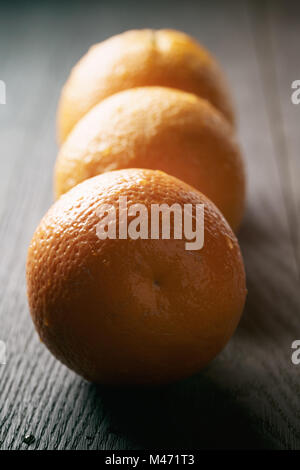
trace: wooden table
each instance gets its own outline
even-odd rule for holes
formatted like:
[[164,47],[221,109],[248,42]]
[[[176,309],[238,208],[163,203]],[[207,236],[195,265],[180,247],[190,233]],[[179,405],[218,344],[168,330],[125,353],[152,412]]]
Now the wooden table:
[[[0,366],[0,449],[84,449],[261,448],[300,449],[300,367],[291,362],[291,343],[300,337],[300,191],[299,187],[300,171],[300,107],[291,103],[291,83],[300,77],[300,2],[192,2],[128,1],[91,3],[32,2],[0,7],[0,77],[7,85],[7,105],[0,105],[0,208],[1,214],[0,237],[1,256],[0,339],[7,345],[7,364]],[[239,116],[239,134],[247,165],[248,179],[248,197],[247,212],[239,236],[247,270],[248,298],[244,316],[234,337],[220,356],[202,373],[186,381],[156,390],[118,390],[100,387],[87,383],[56,361],[39,341],[28,312],[25,281],[25,264],[27,247],[36,225],[52,202],[52,173],[57,151],[55,140],[55,113],[60,90],[72,66],[91,44],[127,29],[144,27],[170,27],[185,30],[202,42],[219,58],[227,73],[234,95]],[[24,435],[33,434],[36,440],[30,445],[24,443]]]

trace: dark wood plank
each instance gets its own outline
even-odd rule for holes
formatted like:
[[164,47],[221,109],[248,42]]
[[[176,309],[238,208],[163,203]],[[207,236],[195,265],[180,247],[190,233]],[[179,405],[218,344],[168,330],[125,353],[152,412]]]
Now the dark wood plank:
[[278,104],[277,121],[274,130],[281,142],[278,146],[278,150],[281,155],[282,163],[282,176],[284,180],[284,192],[292,229],[292,238],[298,265],[298,273],[300,270],[300,187],[299,183],[300,175],[300,157],[299,153],[300,143],[300,134],[299,130],[300,114],[300,104],[293,104],[291,96],[294,91],[291,86],[295,80],[300,80],[299,59],[299,28],[300,6],[299,2],[293,2],[287,3],[279,2],[272,6],[269,1],[269,11],[273,12],[267,16],[269,37],[274,59],[273,69],[274,75],[274,83],[277,89],[278,97]]
[[[1,258],[0,339],[7,343],[7,365],[0,365],[0,449],[24,449],[23,436],[30,432],[37,438],[30,448],[49,449],[220,448],[300,448],[299,369],[291,363],[291,342],[300,337],[299,312],[300,302],[290,200],[298,200],[298,193],[287,185],[286,160],[279,161],[271,109],[275,100],[282,100],[282,82],[274,93],[267,92],[272,63],[264,63],[264,54],[269,55],[269,41],[265,46],[264,23],[259,23],[259,10],[253,9],[252,2],[174,2],[171,9],[169,2],[107,2],[97,3],[72,3],[71,11],[66,3],[27,4],[17,10],[9,7],[0,15],[0,79],[6,80],[8,93],[7,105],[0,107],[1,192],[0,205],[1,220],[0,233]],[[249,179],[247,212],[240,236],[247,272],[249,293],[245,314],[236,334],[222,354],[199,375],[181,383],[154,390],[115,390],[86,383],[55,360],[38,341],[28,313],[24,275],[27,245],[38,221],[52,202],[52,174],[56,151],[54,138],[56,105],[60,89],[72,65],[85,51],[90,44],[126,29],[152,26],[182,29],[198,38],[218,56],[227,72],[233,90],[240,119],[239,134],[244,151]],[[264,12],[263,21],[270,16],[273,29],[278,18],[269,7]],[[281,64],[284,56],[272,53],[274,63]],[[299,39],[295,25],[294,35]]]

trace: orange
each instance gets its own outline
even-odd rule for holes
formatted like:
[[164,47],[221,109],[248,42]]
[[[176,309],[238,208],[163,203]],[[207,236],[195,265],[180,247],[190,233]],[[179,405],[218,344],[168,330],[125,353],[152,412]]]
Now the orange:
[[[32,317],[41,339],[58,359],[90,381],[107,384],[159,384],[177,380],[199,371],[223,348],[233,333],[240,319],[246,295],[244,267],[237,239],[218,209],[202,194],[179,180],[160,171],[131,169],[106,173],[84,181],[65,194],[52,206],[39,225],[30,244],[27,262],[27,282],[29,303]],[[103,204],[114,204],[117,208],[120,194],[128,199],[128,205],[139,203],[149,208],[151,204],[205,204],[204,245],[200,250],[185,250],[185,239],[98,239],[96,232],[99,219],[97,212]],[[171,235],[174,228],[172,218]]]
[[63,142],[76,123],[94,106],[107,97],[115,93],[126,89],[143,86],[165,86],[191,92],[208,100],[227,117],[232,124],[234,117],[231,101],[223,73],[208,51],[186,34],[171,30],[160,30],[156,31],[146,29],[129,31],[115,36],[93,46],[83,58],[75,66],[62,91],[58,113],[58,133],[60,142]]
[[206,101],[192,94],[164,87],[143,87],[124,91],[109,97],[96,106],[77,124],[60,150],[56,164],[55,175],[55,192],[57,197],[85,179],[107,171],[128,168],[140,168],[159,169],[179,178],[204,193],[217,205],[234,230],[238,228],[243,214],[245,194],[245,181],[243,164],[238,145],[230,126],[220,113]]

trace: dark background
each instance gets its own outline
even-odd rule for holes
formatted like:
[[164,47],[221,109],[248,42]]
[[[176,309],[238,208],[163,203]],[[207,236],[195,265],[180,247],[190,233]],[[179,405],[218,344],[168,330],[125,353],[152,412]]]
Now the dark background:
[[[300,449],[300,367],[291,363],[291,342],[300,338],[299,240],[300,178],[299,143],[300,106],[291,104],[291,82],[300,78],[300,2],[211,2],[166,2],[159,1],[48,2],[0,2],[0,77],[7,85],[7,105],[0,105],[0,255],[0,339],[7,343],[7,364],[0,367],[0,449],[47,449],[234,448]],[[52,173],[57,151],[55,140],[55,113],[60,90],[72,66],[92,44],[124,30],[144,27],[181,29],[194,36],[212,51],[224,66],[233,93],[239,118],[239,134],[247,165],[248,179],[248,201],[246,215],[239,237],[245,260],[249,293],[244,316],[234,337],[219,357],[200,374],[185,381],[159,389],[141,390],[119,390],[95,386],[84,381],[55,360],[39,341],[31,322],[26,299],[25,264],[27,247],[36,225],[52,202]],[[23,442],[27,432],[34,435],[36,441],[29,446]]]

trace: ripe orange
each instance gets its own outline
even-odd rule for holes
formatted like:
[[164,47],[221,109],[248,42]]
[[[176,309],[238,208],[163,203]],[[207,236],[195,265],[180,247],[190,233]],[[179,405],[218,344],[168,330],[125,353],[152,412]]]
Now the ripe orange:
[[216,204],[235,231],[238,227],[243,216],[245,193],[245,181],[243,163],[237,143],[230,126],[220,113],[206,101],[192,94],[164,87],[143,87],[124,91],[109,97],[96,106],[76,125],[59,152],[55,172],[55,192],[57,197],[85,179],[107,171],[126,168],[138,168],[159,169],[179,178],[202,192]]
[[208,100],[227,117],[230,122],[234,122],[234,115],[230,97],[223,74],[216,62],[204,48],[189,36],[183,33],[171,30],[133,30],[115,36],[93,46],[88,52],[75,66],[62,91],[58,113],[58,133],[60,142],[63,142],[76,123],[94,106],[107,97],[122,90],[143,86],[165,86],[191,92]]
[[[106,173],[84,181],[65,194],[52,206],[39,225],[30,244],[27,262],[27,275],[28,295],[31,314],[41,339],[58,359],[88,380],[109,384],[160,384],[179,379],[199,371],[223,348],[235,330],[242,312],[246,294],[243,262],[236,237],[217,208],[202,194],[179,180],[160,171],[132,169]],[[97,210],[103,203],[116,204],[120,195],[128,197],[128,204],[143,203],[149,209],[151,204],[205,204],[205,246],[199,251],[186,251],[184,239],[156,240],[111,239],[101,240],[95,235],[98,222]]]

